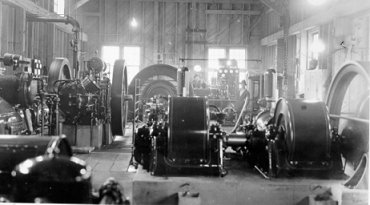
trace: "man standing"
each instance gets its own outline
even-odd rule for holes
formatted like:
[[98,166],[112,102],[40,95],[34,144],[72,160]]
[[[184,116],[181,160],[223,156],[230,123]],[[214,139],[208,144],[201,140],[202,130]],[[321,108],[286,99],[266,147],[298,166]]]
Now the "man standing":
[[247,89],[247,85],[246,80],[242,80],[240,83],[240,88],[239,97],[236,103],[236,109],[237,113],[243,115],[242,117],[244,118],[246,114],[247,108],[250,101],[250,94],[248,90]]

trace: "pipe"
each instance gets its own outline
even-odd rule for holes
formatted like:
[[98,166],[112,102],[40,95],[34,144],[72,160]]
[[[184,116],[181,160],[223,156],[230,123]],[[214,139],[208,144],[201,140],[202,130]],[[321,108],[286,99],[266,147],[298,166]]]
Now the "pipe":
[[235,133],[239,125],[243,115],[242,115],[247,109],[247,107],[249,100],[248,96],[247,99],[246,97],[243,105],[243,108],[240,113],[236,123],[235,124],[235,125],[230,133]]
[[226,146],[243,146],[245,145],[247,141],[246,134],[244,133],[231,133],[223,137],[223,141]]
[[67,15],[66,14],[65,18],[50,18],[34,16],[29,16],[27,17],[27,21],[34,22],[43,22],[62,23],[69,24],[73,26],[72,32],[74,33],[74,39],[72,44],[73,50],[73,64],[75,78],[78,78],[79,69],[78,56],[79,44],[79,40],[81,28],[79,22],[75,19]]
[[344,119],[349,120],[350,120],[363,123],[369,124],[369,120],[367,119],[360,118],[356,117],[345,116],[341,115],[329,114],[330,118]]

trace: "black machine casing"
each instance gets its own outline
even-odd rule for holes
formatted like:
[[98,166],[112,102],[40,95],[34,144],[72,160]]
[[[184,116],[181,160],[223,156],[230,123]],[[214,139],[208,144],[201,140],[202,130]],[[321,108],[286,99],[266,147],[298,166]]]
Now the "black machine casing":
[[0,135],[0,182],[1,180],[0,189],[0,194],[7,194],[10,190],[12,178],[11,173],[14,168],[20,163],[27,159],[39,156],[43,156],[51,154],[58,156],[72,157],[72,151],[70,146],[66,139],[66,138],[57,136],[47,137],[36,136],[4,135]]
[[205,171],[210,171],[215,174],[219,174],[221,164],[220,153],[221,150],[219,145],[220,139],[209,133],[209,112],[206,98],[190,97],[171,97],[169,100],[169,123],[166,135],[161,135],[153,137],[152,150],[152,160],[151,170],[153,174],[158,175],[166,173],[171,173],[175,170],[176,174],[181,168],[181,173],[189,173],[191,174],[194,169]]
[[205,98],[190,98],[174,97],[170,99],[169,108],[169,121],[170,119],[169,127],[168,142],[167,153],[168,151],[167,159],[175,166],[189,166],[194,163],[196,165],[209,162],[209,139],[208,128],[209,114],[207,108],[207,103]]
[[275,142],[275,144],[279,153],[278,161],[280,168],[307,170],[326,170],[330,169],[332,165],[331,161],[331,142],[332,138],[327,109],[324,103],[320,102],[310,102],[298,99],[280,99],[277,103],[274,116],[274,122],[278,133]]

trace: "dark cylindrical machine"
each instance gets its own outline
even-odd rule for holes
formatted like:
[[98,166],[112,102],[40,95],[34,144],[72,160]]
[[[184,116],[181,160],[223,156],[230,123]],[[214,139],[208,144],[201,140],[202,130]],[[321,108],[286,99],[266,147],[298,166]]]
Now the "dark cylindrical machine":
[[7,102],[13,105],[19,104],[23,107],[27,107],[31,105],[32,105],[34,97],[37,95],[39,87],[37,81],[33,82],[32,77],[32,75],[27,73],[23,73],[18,76],[14,75],[8,75],[0,76],[0,97],[4,98]]
[[277,136],[276,144],[280,153],[284,153],[280,158],[284,160],[280,167],[286,167],[292,169],[317,170],[331,169],[331,133],[327,109],[324,103],[320,102],[310,102],[297,99],[280,99],[277,103],[274,116],[274,123],[278,133]]
[[171,97],[169,104],[169,118],[170,124],[169,128],[168,145],[167,151],[169,160],[173,165],[182,166],[192,166],[192,162],[196,165],[209,163],[210,157],[208,153],[209,136],[208,132],[209,112],[205,98],[193,98]]
[[11,172],[15,167],[18,164],[27,159],[42,155],[49,155],[51,154],[61,156],[65,156],[69,157],[72,156],[72,151],[70,146],[65,137],[54,136],[54,137],[27,136],[13,135],[0,135],[0,178],[2,183],[0,185],[0,193],[6,193],[10,190],[11,184]]
[[[196,173],[200,174],[205,172],[215,174],[223,174],[222,151],[223,143],[219,128],[209,126],[209,115],[207,99],[198,97],[172,97],[169,99],[168,116],[168,122],[153,122],[152,129],[154,130],[150,133],[148,127],[141,127],[136,138],[138,143],[145,135],[145,139],[151,140],[151,159],[150,170],[153,175],[172,174]],[[135,145],[138,149],[145,147],[140,145],[149,144],[143,141]]]
[[81,160],[77,158],[71,157],[39,156],[38,157],[26,160],[17,166],[12,173],[15,184],[13,188],[13,193],[14,201],[18,202],[39,203],[91,203],[91,191],[92,187],[91,182],[91,169]]

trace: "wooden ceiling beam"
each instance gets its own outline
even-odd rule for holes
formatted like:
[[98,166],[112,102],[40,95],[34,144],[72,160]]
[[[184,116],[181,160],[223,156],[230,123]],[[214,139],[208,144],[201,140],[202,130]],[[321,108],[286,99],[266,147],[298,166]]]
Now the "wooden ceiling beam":
[[234,4],[260,4],[262,3],[256,0],[120,0],[123,1],[129,1],[136,2],[134,1],[141,2],[162,2],[171,3],[169,2],[178,3],[216,3],[220,3],[225,4],[229,3]]
[[206,10],[206,14],[213,14],[230,15],[258,15],[262,12],[259,11],[253,10]]
[[282,9],[278,4],[277,6],[276,0],[273,1],[269,0],[258,0],[262,3],[269,8],[276,12],[281,16],[283,15]]

